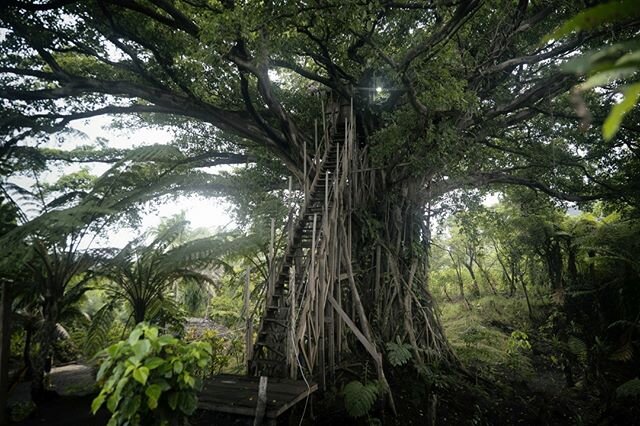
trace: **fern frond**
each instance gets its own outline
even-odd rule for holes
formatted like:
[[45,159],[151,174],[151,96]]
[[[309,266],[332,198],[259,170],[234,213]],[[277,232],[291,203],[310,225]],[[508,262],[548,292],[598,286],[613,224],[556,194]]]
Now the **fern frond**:
[[88,329],[85,344],[84,351],[89,357],[93,356],[106,346],[108,342],[109,333],[116,314],[116,305],[114,301],[106,304],[95,313]]
[[620,398],[640,398],[640,379],[637,377],[633,379],[626,382],[619,386],[616,390],[616,396]]
[[633,350],[633,346],[629,340],[628,342],[613,352],[608,358],[613,361],[626,362],[630,361],[633,357],[634,352]]
[[588,352],[587,347],[584,341],[579,338],[574,336],[570,336],[567,342],[567,346],[569,350],[573,355],[577,357],[580,362],[585,363],[587,360],[587,356]]
[[411,345],[403,343],[398,339],[398,342],[390,342],[386,343],[387,353],[387,357],[390,363],[395,367],[405,365],[412,357],[411,349],[412,349]]
[[182,152],[174,146],[168,145],[163,145],[155,144],[157,145],[144,146],[136,148],[128,152],[124,158],[125,161],[144,162],[168,162],[180,160],[185,158]]
[[372,382],[366,385],[357,380],[348,383],[344,388],[343,391],[347,413],[352,417],[361,417],[367,414],[373,407],[380,393],[380,389],[376,382]]

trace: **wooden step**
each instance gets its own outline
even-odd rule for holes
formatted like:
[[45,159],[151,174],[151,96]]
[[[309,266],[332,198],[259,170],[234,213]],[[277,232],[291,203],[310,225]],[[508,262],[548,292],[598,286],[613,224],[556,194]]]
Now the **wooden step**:
[[288,328],[288,323],[282,320],[266,317],[265,316],[264,321],[266,324],[267,322],[274,325],[277,325],[284,328]]
[[278,349],[272,346],[267,343],[263,342],[256,342],[256,346],[265,348],[274,353],[278,355],[284,359],[286,357],[284,353]]
[[285,362],[284,360],[280,360],[260,359],[261,358],[252,360],[252,364],[256,366],[260,365],[265,366],[278,366],[285,367]]

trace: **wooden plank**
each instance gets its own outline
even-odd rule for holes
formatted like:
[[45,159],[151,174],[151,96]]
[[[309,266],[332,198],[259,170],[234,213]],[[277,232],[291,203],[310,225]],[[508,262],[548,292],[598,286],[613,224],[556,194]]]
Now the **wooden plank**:
[[[257,396],[259,389],[259,378],[246,376],[224,375],[218,375],[206,381],[202,391],[199,396],[199,407],[202,409],[246,416],[255,416],[258,400]],[[318,388],[317,384],[311,382],[308,386],[305,382],[288,379],[269,378],[266,394],[265,417],[272,419],[277,417]]]
[[373,345],[365,336],[346,313],[338,304],[336,300],[330,294],[328,299],[331,304],[339,315],[341,316],[345,323],[352,331],[357,338],[374,359],[374,360],[379,361],[380,356]]

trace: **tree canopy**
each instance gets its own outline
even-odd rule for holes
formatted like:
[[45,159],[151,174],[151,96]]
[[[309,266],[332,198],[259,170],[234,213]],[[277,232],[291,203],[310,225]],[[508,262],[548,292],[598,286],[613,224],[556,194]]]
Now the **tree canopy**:
[[[564,60],[593,46],[627,37],[638,28],[633,20],[543,43],[541,39],[580,7],[573,2],[542,1],[398,2],[315,2],[303,5],[294,2],[178,1],[53,1],[31,2],[12,0],[5,3],[0,19],[4,31],[1,42],[2,114],[3,150],[13,147],[20,139],[60,129],[72,120],[103,114],[152,114],[187,128],[200,121],[199,142],[209,148],[198,154],[215,164],[247,162],[247,154],[267,149],[300,178],[306,143],[312,156],[314,124],[320,105],[313,94],[327,90],[344,99],[353,98],[359,121],[359,137],[369,148],[375,164],[393,175],[390,183],[419,178],[429,199],[454,189],[499,184],[522,184],[563,199],[575,201],[636,195],[629,179],[637,182],[637,147],[632,136],[639,129],[625,123],[617,139],[603,143],[595,129],[575,133],[578,117],[566,92],[579,80],[573,75],[559,73],[558,65]],[[596,121],[601,122],[613,97],[587,99]]]

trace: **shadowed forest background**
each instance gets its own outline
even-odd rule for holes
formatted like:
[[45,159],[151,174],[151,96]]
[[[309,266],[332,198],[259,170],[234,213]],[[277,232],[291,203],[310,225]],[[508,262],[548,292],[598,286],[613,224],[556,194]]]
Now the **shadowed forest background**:
[[[236,424],[240,419],[207,411],[197,402],[204,383],[221,373],[293,379],[319,388],[277,420],[282,424],[637,424],[640,413],[640,151],[637,101],[640,97],[640,8],[637,1],[319,1],[307,2],[187,0],[6,0],[0,8],[0,274],[1,285],[0,424],[168,424]],[[189,222],[196,196],[210,203],[208,227],[192,227]],[[125,146],[107,137],[91,138],[78,129],[95,127],[102,116],[106,132],[129,135]],[[152,216],[163,216],[156,227],[141,226]],[[167,143],[158,144],[151,134],[166,136]],[[166,215],[167,205],[183,213]]]

